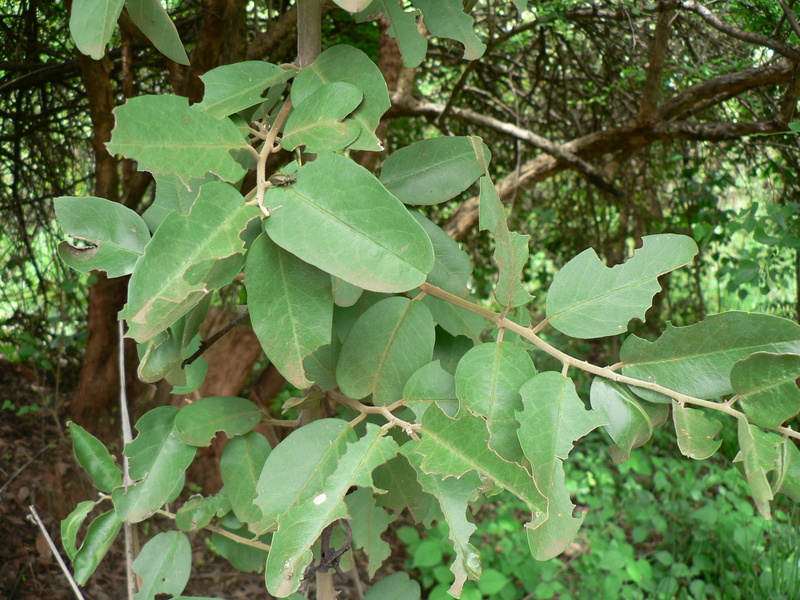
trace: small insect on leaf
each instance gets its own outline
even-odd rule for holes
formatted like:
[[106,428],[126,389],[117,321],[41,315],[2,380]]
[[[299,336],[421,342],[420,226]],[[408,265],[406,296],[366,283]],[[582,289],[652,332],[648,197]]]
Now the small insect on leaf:
[[292,184],[296,182],[296,177],[294,174],[276,173],[269,178],[269,182],[274,186],[286,186]]

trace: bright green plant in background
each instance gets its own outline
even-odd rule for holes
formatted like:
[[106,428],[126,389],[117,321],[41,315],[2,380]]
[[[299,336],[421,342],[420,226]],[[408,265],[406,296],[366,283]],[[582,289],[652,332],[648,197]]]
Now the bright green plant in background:
[[[524,515],[518,534],[530,551],[523,561],[545,561],[564,552],[581,529],[585,513],[575,511],[564,467],[576,441],[602,427],[612,439],[611,455],[621,463],[671,419],[681,454],[701,461],[717,454],[722,428],[735,431],[739,451],[733,462],[744,472],[759,514],[770,520],[775,494],[800,499],[800,456],[793,440],[800,436],[784,423],[800,413],[800,325],[778,317],[740,312],[722,313],[686,327],[669,327],[652,343],[631,334],[622,344],[619,364],[608,367],[584,362],[550,345],[538,334],[548,327],[580,341],[625,333],[630,319],[642,318],[660,287],[658,278],[692,262],[698,249],[691,237],[669,234],[647,236],[626,263],[608,269],[590,248],[569,261],[552,280],[544,307],[529,295],[519,279],[529,260],[528,237],[511,231],[490,174],[491,150],[476,136],[422,139],[389,155],[379,179],[351,159],[349,152],[382,149],[374,130],[391,103],[382,74],[361,50],[341,44],[317,55],[302,68],[253,61],[220,67],[204,74],[205,96],[198,105],[168,94],[136,97],[115,110],[116,125],[108,148],[154,173],[156,200],[143,216],[103,198],[58,197],[54,207],[65,234],[86,243],[60,245],[61,259],[78,271],[103,270],[113,277],[130,275],[127,304],[120,315],[140,349],[139,377],[151,382],[165,378],[183,392],[198,388],[206,372],[203,360],[189,361],[200,345],[199,330],[213,294],[243,273],[251,322],[268,358],[303,396],[304,423],[273,448],[255,429],[263,415],[256,405],[239,397],[204,398],[182,408],[157,407],[137,422],[138,437],[124,447],[128,470],[123,474],[103,444],[76,424],[70,427],[77,457],[103,495],[102,501],[84,501],[62,524],[62,538],[80,584],[87,580],[125,523],[140,523],[158,512],[175,518],[176,531],[158,534],[143,547],[133,567],[143,580],[137,599],[182,593],[192,565],[187,532],[213,526],[212,546],[243,571],[264,569],[266,588],[277,597],[297,597],[314,577],[320,599],[350,547],[363,549],[372,576],[391,552],[381,535],[405,508],[432,533],[413,550],[411,567],[431,567],[449,554],[451,577],[439,569],[435,576],[451,596],[502,595],[509,573],[486,567],[471,540],[478,526],[470,518],[470,503],[504,489]],[[414,207],[445,203],[473,185],[479,189],[480,227],[494,238],[496,313],[470,295],[471,259],[460,246]],[[223,491],[211,497],[193,496],[173,514],[164,508],[182,493],[185,469],[219,431],[231,438],[220,460]],[[414,1],[432,34],[461,41],[470,60],[485,51],[459,1]],[[363,20],[379,13],[390,19],[406,65],[420,64],[425,44],[411,14],[384,0],[336,2]],[[101,58],[123,3],[103,2],[104,11],[76,1],[70,29],[83,52]],[[128,1],[128,12],[161,51],[178,62],[186,61],[176,31],[158,2]],[[612,535],[598,555],[609,573],[622,568],[645,592],[659,593],[658,565],[630,559],[630,544]],[[376,583],[366,598],[420,598],[420,585],[401,572]],[[570,377],[578,371],[593,376],[587,408]],[[91,522],[81,544],[77,534],[96,503],[112,506]],[[280,152],[292,161],[270,176],[266,159]],[[538,371],[544,356],[559,361],[561,370]],[[241,189],[249,169],[256,170],[255,188]],[[527,314],[536,307],[547,316],[531,324]],[[411,547],[416,543],[410,529],[399,530]]]

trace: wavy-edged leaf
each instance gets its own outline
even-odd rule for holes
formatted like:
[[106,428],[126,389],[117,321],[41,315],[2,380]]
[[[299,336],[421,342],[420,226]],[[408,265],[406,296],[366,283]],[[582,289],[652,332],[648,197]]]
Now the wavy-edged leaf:
[[76,507],[61,523],[61,542],[68,557],[73,561],[78,549],[76,543],[77,535],[83,523],[96,504],[95,501],[81,501]]
[[592,408],[599,411],[604,411],[608,419],[608,423],[603,427],[618,447],[613,459],[618,463],[627,460],[630,456],[632,449],[642,446],[651,438],[654,426],[650,414],[641,403],[639,399],[627,388],[615,382],[597,377],[593,380],[590,391],[590,400]]
[[181,532],[171,531],[159,533],[146,543],[142,548],[133,565],[135,572],[141,576],[141,584],[138,593],[134,596],[134,600],[149,600],[161,594],[179,595],[184,589],[189,579],[192,563],[191,545],[187,536]]
[[522,410],[522,402],[519,389],[537,373],[529,354],[522,347],[506,342],[487,342],[474,347],[463,356],[457,367],[455,375],[456,392],[461,405],[475,414],[486,418],[490,434],[489,447],[506,460],[521,461],[522,453],[517,436],[518,425],[516,411]]
[[135,427],[141,432],[133,441],[126,445],[125,455],[129,457],[129,468],[131,478],[139,481],[126,490],[122,488],[116,488],[112,493],[112,498],[118,518],[124,521],[139,522],[150,516],[164,504],[177,496],[183,486],[185,471],[195,456],[196,448],[181,441],[174,427],[174,422],[179,409],[171,406],[162,406],[151,410],[140,418]]
[[437,359],[421,367],[409,377],[403,389],[403,397],[406,406],[413,410],[417,418],[417,422],[420,422],[425,411],[430,404],[434,403],[449,416],[456,416],[459,406],[456,393],[455,380],[454,376],[441,367],[440,363]]
[[417,287],[426,279],[434,264],[433,248],[427,234],[397,199],[387,192],[374,176],[351,160],[337,154],[321,154],[316,160],[301,167],[296,174],[296,182],[288,186],[268,188],[265,201],[271,208],[280,206],[264,224],[264,229],[273,241],[302,260],[363,289],[381,292],[401,292]]
[[90,477],[96,488],[107,493],[116,487],[122,485],[122,475],[120,469],[106,447],[102,442],[80,426],[73,422],[69,422],[68,426],[73,444],[73,448],[77,461]]
[[84,585],[100,563],[119,533],[122,523],[113,509],[100,515],[92,521],[88,528],[87,533],[80,548],[76,553],[73,559],[74,578],[79,585]]
[[423,489],[436,498],[449,528],[448,536],[454,548],[456,555],[450,568],[455,578],[447,593],[457,598],[461,595],[463,586],[467,579],[479,580],[482,570],[480,554],[469,541],[477,526],[466,518],[470,498],[482,484],[481,479],[476,471],[470,471],[459,478],[426,473],[420,466],[421,456],[413,451],[413,445],[406,444],[404,452],[412,466],[416,468],[418,478]]
[[356,16],[357,21],[362,21],[379,17],[381,14],[392,23],[387,31],[388,35],[396,39],[405,65],[410,68],[414,68],[420,65],[425,58],[428,46],[427,41],[420,31],[417,25],[417,17],[421,14],[419,10],[406,11],[403,6],[391,0],[374,0],[366,9]]
[[600,410],[587,411],[576,392],[574,382],[556,372],[545,372],[535,376],[522,386],[520,392],[524,409],[516,414],[520,424],[518,435],[523,451],[530,462],[532,475],[540,490],[546,490],[548,501],[548,519],[538,527],[527,529],[528,542],[533,556],[538,560],[547,560],[556,556],[564,551],[577,533],[583,521],[583,515],[578,518],[572,516],[574,508],[565,484],[563,464],[573,447],[574,442],[608,421]]
[[193,105],[192,108],[206,113],[218,119],[223,118],[260,103],[264,101],[265,93],[269,87],[284,83],[293,77],[296,72],[264,61],[245,61],[217,67],[200,76],[205,88],[202,102]]
[[387,514],[386,510],[378,506],[371,488],[362,487],[346,496],[345,500],[351,521],[353,540],[353,547],[362,549],[368,558],[367,570],[369,578],[373,578],[376,571],[391,554],[391,550],[388,543],[381,538],[381,534],[386,531],[389,524],[398,517]]
[[486,45],[480,41],[475,33],[473,25],[473,18],[464,12],[461,0],[413,0],[414,6],[422,10],[424,22],[431,34],[440,37],[457,40],[464,45],[464,60],[474,60],[480,58],[486,49]]
[[375,404],[389,404],[402,398],[403,387],[410,376],[419,368],[431,361],[435,339],[435,327],[430,312],[424,304],[401,297],[390,297],[378,302],[361,315],[350,330],[342,346],[336,370],[336,379],[342,392],[352,398],[359,399],[373,394]]
[[129,283],[128,302],[119,316],[127,320],[129,327],[127,335],[141,343],[150,339],[171,325],[195,306],[211,291],[229,283],[240,272],[244,262],[245,243],[240,236],[250,220],[258,217],[260,212],[256,206],[245,206],[241,195],[233,187],[221,182],[211,182],[202,186],[200,194],[187,217],[174,212],[168,214],[154,235],[143,256],[137,263]]
[[262,511],[253,503],[257,495],[257,484],[271,450],[270,444],[263,435],[254,430],[242,436],[235,437],[227,442],[220,459],[220,472],[223,484],[227,490],[232,509],[237,518],[244,523],[256,522],[262,519]]
[[718,420],[706,418],[706,414],[701,410],[686,407],[677,402],[673,401],[672,405],[673,411],[673,418],[678,444],[681,451],[685,456],[698,460],[702,460],[712,457],[720,447],[722,440],[714,439],[723,426]]
[[253,430],[261,420],[262,414],[258,406],[249,400],[240,397],[224,396],[202,398],[183,407],[175,418],[174,425],[181,441],[192,446],[208,446],[218,432],[224,431],[229,438],[247,433]]
[[738,438],[740,450],[733,462],[742,462],[745,475],[749,484],[754,501],[759,512],[765,520],[771,520],[771,514],[770,503],[774,496],[774,492],[769,479],[769,473],[779,470],[780,446],[787,441],[777,434],[762,431],[759,427],[751,424],[743,417],[739,417],[738,422]]
[[[731,370],[736,363],[757,352],[768,352],[780,354],[800,354],[800,324],[773,315],[739,312],[728,312],[711,316],[696,324],[685,327],[675,327],[669,324],[663,334],[654,343],[630,335],[620,348],[620,357],[623,363],[623,373],[628,376],[657,383],[680,393],[707,399],[733,393],[730,378]],[[671,402],[665,396],[639,388],[633,388],[637,395],[654,402]]]
[[278,246],[265,235],[260,235],[247,253],[245,272],[249,306],[253,328],[267,356],[282,375],[298,389],[310,388],[311,383],[306,377],[303,364],[305,359],[321,346],[331,342],[333,311],[333,299],[330,276]]
[[367,433],[355,443],[346,444],[344,436],[338,439],[346,446],[340,449],[341,454],[337,461],[319,467],[319,474],[305,486],[305,501],[293,503],[278,518],[278,531],[274,533],[267,562],[265,578],[268,590],[277,597],[285,597],[296,590],[312,557],[311,547],[327,525],[338,519],[349,518],[344,498],[351,486],[359,486],[373,488],[372,471],[395,456],[399,449],[397,443],[375,424],[367,423]]
[[230,119],[219,119],[190,107],[187,98],[169,95],[146,95],[129,99],[125,105],[115,108],[116,126],[112,133],[111,141],[107,143],[108,150],[138,161],[140,170],[150,171],[155,174],[176,174],[184,181],[203,177],[210,171],[229,183],[237,181],[245,175],[245,169],[233,159],[230,151],[242,149],[246,146],[244,136]]
[[357,138],[348,146],[353,150],[381,151],[384,147],[374,133],[382,116],[391,105],[385,80],[380,70],[363,51],[351,46],[339,45],[330,48],[321,53],[313,63],[303,68],[294,79],[292,87],[292,100],[296,107],[321,87],[331,82],[343,82],[351,84],[360,89],[364,95],[363,101],[349,118],[359,125],[361,130]]
[[356,86],[340,80],[321,86],[297,105],[287,120],[281,140],[281,146],[286,150],[291,151],[303,144],[307,152],[318,153],[335,151],[347,147],[360,135],[361,126],[353,120],[345,120],[362,102],[363,92]]
[[135,212],[119,203],[96,197],[60,197],[55,199],[55,209],[57,217],[66,235],[88,242],[87,247],[77,247],[65,241],[61,242],[58,247],[59,256],[69,266],[77,271],[85,273],[94,270],[105,271],[109,278],[120,277],[131,273],[137,260],[141,257],[150,239],[148,227],[142,218]]
[[70,32],[78,50],[96,60],[102,59],[105,53],[105,47],[111,38],[124,5],[124,0],[74,0],[71,7],[69,24]]
[[609,336],[625,332],[629,321],[634,318],[644,319],[645,312],[651,305],[653,296],[661,290],[658,277],[691,262],[698,250],[695,241],[686,236],[673,234],[643,236],[641,247],[623,264],[607,269],[591,247],[568,262],[555,277],[547,293],[547,317],[553,327],[571,337],[587,339]]
[[738,397],[738,404],[753,422],[762,427],[769,428],[777,427],[800,412],[800,390],[797,383],[800,378],[800,354],[777,354],[760,352],[736,363],[731,370],[731,384]]
[[125,0],[125,6],[132,21],[163,55],[178,64],[189,65],[190,62],[175,25],[167,12],[159,0]]
[[375,469],[373,479],[375,484],[378,488],[387,490],[386,494],[382,494],[376,498],[377,505],[387,507],[399,515],[406,507],[415,521],[429,527],[432,520],[438,516],[436,499],[423,490],[419,482],[417,472],[411,465],[408,458],[402,453]]
[[483,168],[477,160],[472,140],[465,136],[448,136],[427,139],[402,148],[392,153],[387,159],[381,171],[381,180],[387,189],[405,204],[414,205],[434,205],[450,200],[465,190],[483,174]]

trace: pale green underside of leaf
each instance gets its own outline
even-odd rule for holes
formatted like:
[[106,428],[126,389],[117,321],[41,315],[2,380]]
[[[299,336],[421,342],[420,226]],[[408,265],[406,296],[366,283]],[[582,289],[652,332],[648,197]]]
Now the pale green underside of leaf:
[[387,32],[391,37],[396,38],[405,66],[410,68],[414,68],[420,65],[425,58],[428,46],[427,41],[418,28],[416,18],[421,12],[417,10],[405,11],[401,5],[391,0],[374,0],[364,11],[356,16],[356,20],[362,21],[382,15],[392,23]]
[[480,343],[482,333],[487,325],[486,320],[472,312],[427,294],[421,301],[428,307],[437,325],[453,336],[465,336],[476,343]]
[[126,0],[125,5],[131,19],[160,52],[170,59],[182,65],[189,65],[190,62],[173,21],[159,0]]
[[403,389],[403,398],[406,405],[414,411],[418,422],[420,422],[425,411],[432,403],[436,403],[447,415],[454,416],[458,411],[459,404],[457,399],[454,376],[441,367],[440,361],[436,360],[421,367],[410,376]]
[[487,46],[479,40],[474,30],[472,17],[464,13],[461,0],[413,0],[413,5],[422,10],[424,22],[431,34],[440,37],[457,40],[464,45],[464,59],[473,60],[481,58]]
[[116,125],[112,133],[111,141],[107,143],[108,150],[138,161],[140,170],[145,170],[157,174],[176,174],[184,181],[203,177],[210,171],[229,183],[237,181],[245,175],[245,169],[234,160],[230,151],[243,149],[245,145],[244,136],[230,119],[219,119],[190,107],[186,98],[168,95],[149,96],[130,98],[126,104],[115,109]]
[[787,441],[777,434],[762,431],[758,426],[748,423],[744,417],[740,417],[738,428],[739,454],[735,457],[734,462],[742,462],[746,478],[750,486],[752,496],[758,510],[762,517],[766,520],[771,520],[770,502],[774,497],[774,492],[770,480],[770,472],[779,470],[777,481],[781,481],[780,471],[785,467],[785,463],[781,465],[779,447]]
[[174,212],[167,215],[145,250],[145,254],[136,264],[129,284],[128,301],[120,316],[128,321],[129,329],[127,335],[141,342],[147,341],[165,329],[200,302],[208,292],[227,284],[240,272],[244,262],[244,242],[240,237],[250,220],[259,216],[260,212],[257,207],[244,205],[241,195],[230,186],[221,182],[212,182],[202,186],[200,195],[187,217]]
[[398,514],[407,508],[413,519],[417,522],[429,527],[432,520],[438,516],[436,499],[423,490],[419,482],[417,472],[411,465],[404,453],[399,455],[376,469],[374,473],[374,482],[379,488],[387,490],[387,493],[379,495],[376,499],[378,505],[387,507]]
[[78,50],[96,60],[103,58],[106,45],[111,38],[124,4],[124,0],[74,0],[71,8],[69,24],[70,32]]
[[[658,340],[649,342],[635,336],[628,336],[620,350],[620,357],[624,364],[623,373],[628,376],[653,382],[678,392],[701,398],[709,399],[734,392],[729,379],[735,363],[757,352],[768,352],[780,354],[800,354],[800,325],[786,319],[770,315],[738,312],[728,312],[711,316],[697,324],[685,327],[675,327],[670,324]],[[657,402],[670,402],[665,396],[639,388],[633,388],[634,393],[646,399]]]
[[265,220],[264,229],[274,242],[306,262],[363,289],[381,292],[405,292],[423,283],[434,264],[433,248],[427,234],[397,199],[387,192],[374,176],[351,160],[337,154],[322,154],[296,172],[297,182],[289,186],[269,188],[266,195],[267,206],[276,207],[271,217]]
[[191,179],[187,182],[182,181],[177,175],[154,175],[156,187],[156,193],[153,203],[141,216],[147,224],[151,231],[155,231],[169,212],[174,211],[182,215],[188,215],[198,196],[202,185],[211,181],[215,181],[216,177],[209,172],[205,177],[198,179]]
[[85,273],[95,269],[105,271],[110,279],[131,273],[137,260],[141,257],[150,238],[147,226],[142,218],[132,210],[119,203],[96,197],[58,197],[54,204],[57,217],[66,235],[89,242],[91,247],[82,248],[76,247],[67,242],[61,242],[58,247],[59,255],[66,264],[77,271]]
[[138,593],[134,596],[134,600],[148,600],[162,594],[179,595],[184,589],[191,573],[192,555],[191,545],[187,536],[181,532],[171,531],[159,533],[144,545],[133,564],[134,571],[141,576],[141,585]]
[[220,474],[229,498],[232,510],[236,516],[241,522],[246,523],[259,521],[262,516],[261,510],[254,503],[257,493],[257,483],[271,449],[269,442],[263,435],[254,430],[242,436],[237,436],[227,442],[220,459]]
[[228,116],[263,102],[267,88],[286,82],[294,75],[295,71],[290,69],[284,69],[276,65],[261,61],[246,61],[217,67],[200,76],[205,88],[202,102],[195,104],[192,108],[206,113],[218,119]]
[[363,103],[349,117],[361,127],[358,136],[350,145],[351,150],[362,150],[379,151],[383,149],[381,142],[374,134],[382,116],[391,105],[385,81],[380,70],[365,53],[351,46],[340,45],[325,50],[312,64],[307,66],[295,77],[292,88],[292,99],[296,106],[300,104],[323,85],[336,81],[352,84],[361,90],[364,95]]
[[435,339],[435,327],[430,312],[424,304],[401,297],[391,297],[380,301],[362,314],[352,327],[342,346],[336,370],[336,379],[343,393],[352,398],[361,399],[373,393],[375,404],[388,404],[401,399],[403,387],[408,379],[417,369],[431,361]]
[[248,302],[253,328],[267,356],[283,376],[300,390],[310,387],[311,383],[306,377],[303,365],[304,360],[318,348],[331,342],[333,310],[333,300],[330,275],[303,261],[278,246],[262,233],[247,253],[245,268]]
[[800,354],[791,354],[756,353],[734,365],[731,372],[731,384],[738,397],[738,405],[753,422],[765,428],[777,427],[800,412],[800,392],[797,382],[800,377]]
[[62,545],[67,555],[71,561],[74,559],[78,549],[76,545],[76,538],[79,531],[86,518],[95,506],[95,501],[81,501],[75,508],[61,523],[61,537]]
[[285,149],[291,151],[301,145],[305,146],[305,151],[315,153],[330,152],[345,148],[357,138],[361,130],[361,126],[353,120],[345,120],[362,102],[363,94],[359,88],[349,83],[337,81],[321,86],[294,108],[285,125],[281,145]]
[[714,419],[708,419],[703,411],[683,406],[674,400],[672,404],[673,412],[673,420],[677,439],[680,450],[686,456],[698,460],[704,460],[714,455],[723,441],[714,439],[721,429],[723,424]]
[[395,456],[399,449],[395,441],[376,425],[370,423],[364,436],[354,443],[347,444],[345,437],[339,437],[335,443],[341,444],[338,460],[319,467],[321,474],[313,478],[305,487],[305,500],[293,503],[278,516],[278,531],[274,534],[267,562],[265,577],[268,590],[279,597],[286,597],[297,589],[305,570],[312,558],[311,547],[327,525],[340,518],[349,518],[344,498],[351,486],[359,486],[373,488],[372,471]]
[[586,250],[568,262],[553,280],[547,295],[547,317],[553,327],[571,337],[587,339],[609,336],[625,332],[629,321],[633,318],[643,319],[646,310],[651,306],[653,296],[662,289],[656,278],[691,262],[697,251],[697,245],[691,238],[681,235],[664,234],[642,237],[643,244],[626,263],[607,269],[592,248]]

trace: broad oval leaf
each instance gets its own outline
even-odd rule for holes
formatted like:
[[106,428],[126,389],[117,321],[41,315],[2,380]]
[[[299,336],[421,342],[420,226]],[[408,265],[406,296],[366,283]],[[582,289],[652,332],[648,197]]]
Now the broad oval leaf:
[[122,523],[113,509],[98,516],[89,526],[82,545],[73,558],[74,578],[79,585],[84,585],[106,554],[119,533]]
[[264,95],[268,88],[288,81],[296,72],[291,69],[285,69],[271,63],[260,61],[245,61],[217,67],[200,76],[205,88],[202,102],[193,105],[192,108],[206,113],[216,118],[221,119],[264,101]]
[[621,462],[628,459],[632,449],[642,446],[651,438],[654,426],[649,413],[645,409],[638,398],[628,389],[614,382],[597,377],[592,382],[590,393],[591,406],[597,411],[605,411],[608,421],[604,428],[617,446],[621,454],[615,458],[615,462]]
[[134,600],[155,598],[160,594],[170,594],[174,596],[181,594],[187,584],[191,572],[192,560],[191,546],[188,538],[185,534],[175,531],[170,531],[157,534],[144,545],[133,564],[134,571],[141,576],[141,586]]
[[190,62],[175,25],[162,4],[159,0],[126,0],[125,4],[128,14],[133,22],[161,53],[171,60],[183,65],[189,65]]
[[180,177],[174,174],[168,175],[158,174],[154,175],[156,189],[154,201],[141,216],[153,233],[170,212],[174,211],[182,215],[188,215],[200,193],[202,184],[217,180],[213,174],[209,173],[205,177],[198,179],[191,179],[187,182],[182,181]]
[[405,204],[416,205],[434,205],[451,199],[465,190],[483,174],[483,168],[476,158],[475,150],[471,138],[451,136],[426,139],[397,150],[388,157],[381,171],[381,180],[388,190]]
[[135,212],[119,203],[96,197],[60,197],[55,200],[55,209],[57,217],[66,235],[88,242],[88,247],[77,247],[65,241],[60,243],[58,247],[59,256],[71,268],[84,273],[94,270],[105,271],[109,278],[120,277],[131,273],[137,260],[141,257],[150,238],[149,230],[144,220]]
[[[800,324],[773,315],[737,312],[727,312],[709,317],[703,321],[687,327],[675,327],[669,324],[663,334],[654,343],[630,335],[620,348],[620,357],[623,363],[623,373],[628,376],[655,383],[681,393],[707,399],[733,393],[730,378],[731,370],[736,363],[757,352],[767,352],[781,354],[800,354]],[[671,402],[665,396],[640,388],[632,388],[636,395],[654,402]]]
[[281,140],[281,146],[285,149],[291,151],[301,145],[305,145],[305,151],[314,153],[331,152],[347,147],[360,135],[361,127],[356,121],[344,119],[357,108],[363,99],[363,93],[357,86],[344,82],[337,81],[321,86],[297,105],[287,120]]
[[487,325],[484,318],[463,308],[426,294],[421,301],[428,307],[437,325],[453,336],[465,336],[478,345],[481,340],[481,335]]
[[637,317],[643,319],[645,312],[651,305],[653,296],[662,289],[656,278],[689,263],[697,252],[697,244],[687,236],[671,234],[642,237],[643,244],[628,261],[609,269],[602,263],[593,249],[589,248],[568,262],[555,277],[547,293],[546,314],[551,324],[561,332],[574,338],[589,339],[614,335],[625,332],[629,321]]
[[124,0],[74,0],[71,7],[69,25],[71,35],[78,49],[96,60],[102,59],[105,53],[105,48],[112,35],[124,5]]
[[698,460],[704,460],[714,455],[721,445],[722,441],[714,439],[721,429],[723,424],[714,419],[707,419],[705,411],[686,407],[673,400],[672,406],[673,410],[673,418],[678,444],[681,451],[685,456]]
[[424,304],[401,297],[392,297],[380,301],[368,309],[354,324],[343,343],[336,369],[336,378],[342,392],[352,398],[359,399],[373,394],[375,404],[388,404],[401,399],[403,387],[408,379],[417,369],[431,361],[435,339],[435,327],[430,312]]
[[175,419],[175,428],[181,441],[192,446],[207,446],[218,432],[223,431],[230,437],[247,433],[256,427],[260,421],[262,416],[261,410],[251,401],[238,397],[205,397],[181,408]]
[[321,346],[331,342],[333,311],[333,301],[330,276],[279,247],[265,235],[261,235],[249,250],[245,266],[246,284],[253,328],[267,356],[283,376],[300,390],[310,387],[311,383],[305,376],[303,361]]
[[385,80],[380,70],[363,51],[351,46],[339,45],[328,49],[321,53],[313,63],[303,68],[293,81],[292,90],[292,99],[295,105],[299,105],[321,87],[332,82],[343,82],[351,84],[360,89],[364,95],[363,101],[349,118],[360,126],[360,134],[349,147],[353,150],[381,151],[384,147],[374,133],[382,116],[391,105]]
[[462,406],[475,414],[486,418],[490,435],[489,446],[507,460],[519,461],[523,457],[517,436],[518,423],[515,413],[523,408],[519,389],[536,374],[536,369],[530,356],[522,347],[506,342],[488,342],[476,346],[467,352],[460,361],[455,372],[456,393]]
[[139,161],[139,170],[150,171],[155,174],[176,174],[184,181],[203,177],[210,171],[229,183],[237,181],[245,175],[245,169],[234,160],[230,151],[243,149],[246,144],[242,134],[234,123],[228,119],[219,120],[210,115],[190,107],[187,98],[168,95],[146,95],[129,99],[126,104],[114,109],[117,124],[112,133],[111,141],[107,143],[108,150]]
[[302,260],[363,289],[381,292],[398,292],[410,290],[424,282],[434,263],[433,247],[426,233],[399,201],[386,191],[374,176],[351,160],[337,154],[323,154],[296,172],[296,182],[288,186],[268,188],[265,203],[274,208],[272,216],[264,221],[264,229],[273,241]]
[[800,354],[777,354],[760,352],[756,353],[734,365],[731,371],[731,384],[738,397],[738,404],[753,422],[762,427],[769,428],[777,427],[800,412],[800,390],[797,383],[800,378]]
[[116,487],[122,485],[122,476],[121,471],[103,443],[80,426],[70,421],[68,425],[73,444],[73,448],[77,461],[89,475],[95,485],[99,490],[109,493]]
[[260,508],[253,503],[257,495],[257,485],[265,462],[270,454],[271,448],[269,443],[263,435],[254,430],[244,435],[235,437],[227,442],[220,459],[220,472],[222,480],[229,497],[232,509],[237,518],[244,523],[261,521],[262,514]]

